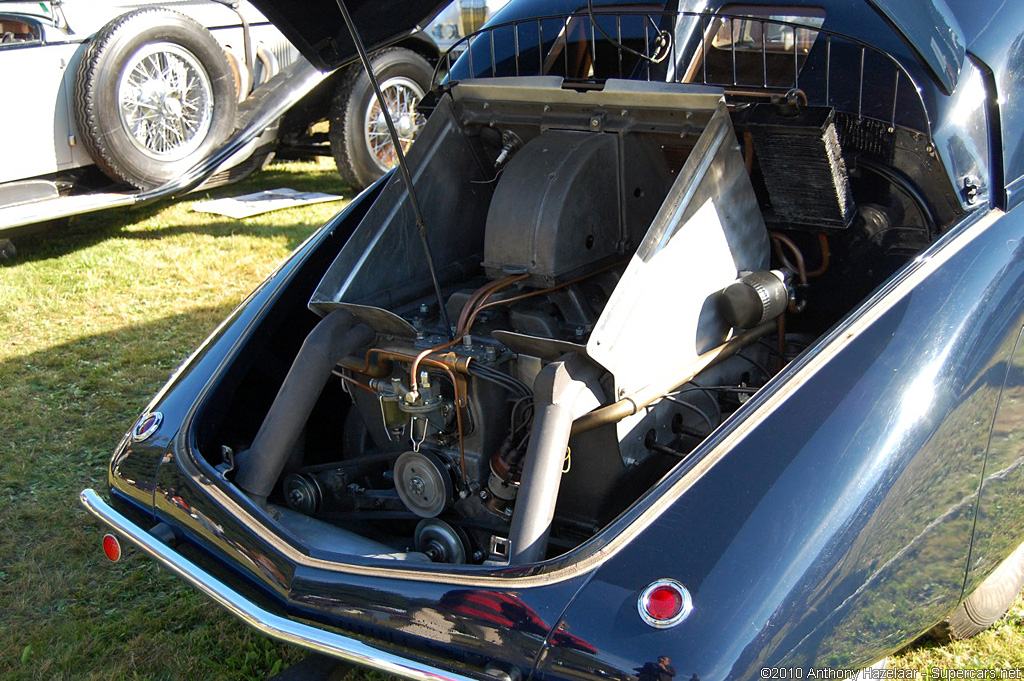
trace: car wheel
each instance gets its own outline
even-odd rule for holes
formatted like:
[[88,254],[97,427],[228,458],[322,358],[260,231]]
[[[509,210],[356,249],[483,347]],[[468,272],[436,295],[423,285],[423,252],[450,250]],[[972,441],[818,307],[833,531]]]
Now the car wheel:
[[[398,164],[395,149],[371,83],[362,67],[352,66],[335,91],[330,110],[330,145],[340,174],[353,188],[360,189],[370,184]],[[399,135],[403,151],[407,150],[421,130],[426,117],[416,112],[416,107],[430,87],[433,70],[429,63],[415,52],[400,48],[391,48],[371,56],[371,63]]]
[[1004,615],[1013,603],[1024,586],[1024,542],[955,609],[948,619],[933,630],[933,636],[942,639],[964,639],[972,637],[985,630]]
[[231,67],[220,45],[201,24],[179,13],[159,8],[148,8],[124,14],[110,22],[92,38],[77,70],[75,84],[75,116],[79,137],[95,162],[110,178],[142,188],[155,187],[181,174],[225,140],[233,129],[236,106],[236,93]]

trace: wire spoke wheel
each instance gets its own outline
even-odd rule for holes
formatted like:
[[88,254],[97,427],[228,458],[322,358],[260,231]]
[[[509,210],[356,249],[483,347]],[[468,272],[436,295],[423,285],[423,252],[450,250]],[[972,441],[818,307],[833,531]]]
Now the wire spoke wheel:
[[[407,152],[425,122],[424,116],[415,110],[424,95],[424,91],[419,84],[407,77],[400,76],[387,79],[380,86],[386,105],[395,125],[403,152]],[[397,154],[379,101],[374,94],[367,107],[364,118],[364,130],[365,142],[373,160],[382,171],[389,170],[397,165]]]
[[[396,149],[384,116],[384,110],[365,71],[357,66],[350,66],[342,74],[332,96],[329,135],[332,153],[341,176],[354,190],[366,187],[397,165]],[[404,48],[388,48],[371,55],[371,66],[381,86],[383,104],[392,116],[403,152],[407,152],[425,124],[425,118],[415,110],[429,88],[433,67],[423,56]]]
[[180,175],[228,138],[235,128],[237,93],[230,62],[219,42],[202,24],[180,13],[160,7],[144,7],[116,17],[95,33],[88,43],[74,76],[74,118],[85,150],[100,169],[111,179],[145,189],[156,187]]
[[190,154],[203,142],[210,128],[213,111],[213,92],[209,76],[197,58],[189,51],[178,45],[162,42],[144,46],[129,58],[118,85],[118,96],[120,121],[129,138],[141,152],[161,160],[177,160]]

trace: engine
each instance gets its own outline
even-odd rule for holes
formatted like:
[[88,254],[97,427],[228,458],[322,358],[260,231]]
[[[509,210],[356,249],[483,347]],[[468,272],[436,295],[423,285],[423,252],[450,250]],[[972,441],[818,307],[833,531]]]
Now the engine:
[[[602,92],[586,95],[548,86],[542,99],[509,87],[502,101],[493,87],[463,84],[440,102],[410,158],[429,231],[418,235],[415,213],[400,179],[392,178],[330,267],[309,303],[324,319],[325,344],[326,352],[308,339],[250,450],[241,454],[236,484],[260,499],[279,493],[290,509],[437,562],[525,564],[572,549],[617,516],[706,436],[770,375],[767,345],[757,343],[792,296],[787,272],[769,272],[769,240],[730,119],[718,93],[650,84],[652,108],[628,111],[615,105],[622,96],[611,81]],[[267,425],[313,409],[300,389],[289,393],[289,381],[307,364],[306,354],[338,379],[349,399],[335,415],[335,447],[318,456],[302,448],[300,430]],[[265,455],[263,441],[277,437],[275,455]]]

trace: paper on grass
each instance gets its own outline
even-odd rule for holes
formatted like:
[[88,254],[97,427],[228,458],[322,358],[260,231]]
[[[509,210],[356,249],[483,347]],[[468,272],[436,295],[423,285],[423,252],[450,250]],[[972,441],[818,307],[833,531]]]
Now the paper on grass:
[[316,203],[339,200],[342,196],[316,192],[303,192],[288,188],[277,188],[235,197],[198,202],[193,205],[193,211],[217,214],[237,219],[245,218],[277,210]]

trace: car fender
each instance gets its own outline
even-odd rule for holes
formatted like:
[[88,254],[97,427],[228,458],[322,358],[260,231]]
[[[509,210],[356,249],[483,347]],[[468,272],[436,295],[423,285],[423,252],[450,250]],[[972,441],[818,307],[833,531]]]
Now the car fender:
[[[966,572],[979,487],[992,421],[1012,350],[1024,321],[1024,213],[969,217],[898,274],[768,386],[681,467],[652,490],[666,510],[639,517],[639,534],[600,569],[576,598],[556,628],[589,642],[602,652],[593,656],[547,644],[536,671],[539,677],[626,677],[666,654],[682,679],[757,678],[762,667],[863,668],[933,626],[956,606]],[[641,621],[636,598],[648,584],[663,577],[679,580],[693,596],[693,614],[672,629],[655,629]],[[1021,532],[1012,515],[992,519],[985,531],[997,535]],[[1021,477],[1017,475],[1003,493],[1021,494]]]

